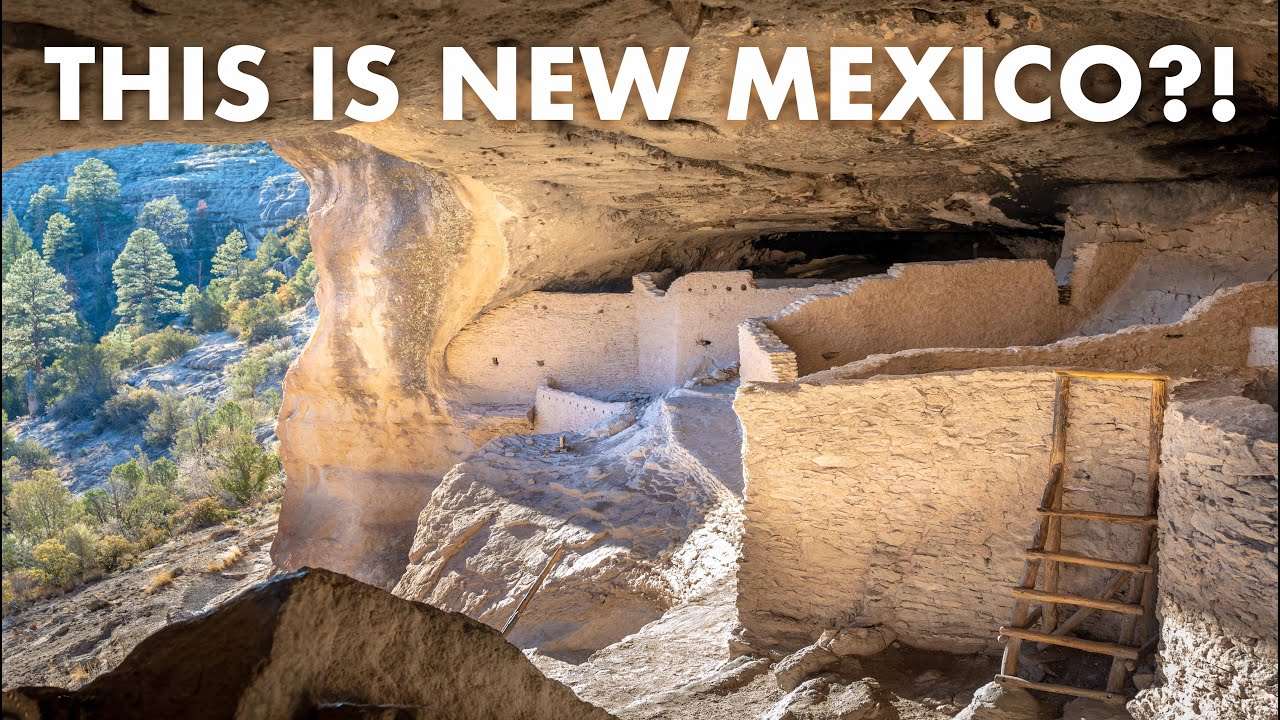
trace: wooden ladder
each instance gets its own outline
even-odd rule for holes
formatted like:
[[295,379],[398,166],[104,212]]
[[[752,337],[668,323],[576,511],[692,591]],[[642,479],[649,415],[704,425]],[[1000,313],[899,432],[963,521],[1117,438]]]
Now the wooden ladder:
[[[1021,583],[1012,589],[1014,604],[1010,625],[999,628],[1000,638],[1006,643],[1000,673],[995,679],[1002,685],[1050,692],[1116,703],[1125,703],[1124,686],[1128,674],[1155,644],[1153,600],[1155,578],[1154,555],[1156,535],[1160,447],[1169,376],[1159,374],[1058,370],[1056,379],[1050,477],[1038,513],[1040,518],[1033,545],[1027,552]],[[1063,508],[1064,481],[1071,378],[1144,381],[1151,382],[1149,452],[1145,512],[1140,516]],[[1019,655],[1023,641],[1067,647],[1112,657],[1106,691],[1026,680],[1018,676]],[[1062,519],[1133,525],[1142,530],[1132,561],[1105,559],[1064,551],[1061,546]],[[1115,571],[1111,581],[1097,598],[1059,591],[1060,565],[1081,565]],[[1123,616],[1117,643],[1084,639],[1069,635],[1097,610]],[[1077,610],[1063,621],[1059,619],[1059,605],[1076,606]],[[1128,603],[1111,599],[1127,584]],[[1140,619],[1143,623],[1144,643],[1136,637]],[[1044,570],[1043,588],[1037,588],[1042,566]],[[1033,602],[1040,606],[1033,611],[1030,606]]]

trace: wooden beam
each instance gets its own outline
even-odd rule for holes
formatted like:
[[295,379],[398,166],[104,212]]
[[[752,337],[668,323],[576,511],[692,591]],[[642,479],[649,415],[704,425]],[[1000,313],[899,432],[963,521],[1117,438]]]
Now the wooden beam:
[[1037,512],[1042,515],[1087,520],[1154,526],[1157,522],[1156,516],[1122,514],[1092,511],[1074,510],[1056,510],[1046,506],[1038,508]]
[[[1063,635],[1067,634],[1083,623],[1096,609],[1091,607],[1082,607],[1066,621],[1059,626],[1054,632]],[[1115,575],[1105,590],[1099,595],[1099,599],[1108,600],[1114,596],[1132,575],[1126,571],[1120,571]]]
[[[1051,467],[1057,480],[1048,504],[1053,510],[1061,509],[1065,486],[1065,471],[1067,438],[1069,419],[1071,380],[1069,376],[1057,375],[1055,386],[1054,419],[1052,433]],[[1047,536],[1044,543],[1036,545],[1053,553],[1061,549],[1061,517],[1047,515]],[[1045,588],[1051,592],[1057,592],[1060,574],[1059,564],[1049,555],[1045,565]],[[1057,625],[1057,606],[1050,604],[1042,605],[1043,622],[1042,627],[1047,633]],[[1035,583],[1024,583],[1023,586],[1034,587]]]
[[[1083,607],[1089,607],[1135,617],[1143,615],[1145,611],[1144,606],[1065,593],[1053,592],[1031,588],[1013,587],[1012,591],[1015,598],[1046,603],[1067,604]],[[1046,632],[1051,632],[1052,628],[1046,628]]]
[[[1156,378],[1152,384],[1150,399],[1148,469],[1145,511],[1146,516],[1156,516],[1158,508],[1159,473],[1164,414],[1167,403],[1167,380]],[[1148,593],[1154,594],[1154,576],[1143,577],[1132,576],[1129,597],[1136,600],[1139,605],[1145,608],[1152,600]],[[1135,563],[1149,563],[1152,550],[1154,546],[1156,528],[1154,524],[1144,528],[1135,556]],[[1113,692],[1123,689],[1128,670],[1116,659],[1112,664],[1107,689]],[[1133,643],[1139,617],[1126,617],[1121,624],[1119,642],[1128,645]]]
[[1003,675],[996,675],[995,681],[1002,686],[1055,693],[1097,700],[1111,704],[1122,704],[1126,702],[1125,696],[1121,694],[1093,690],[1062,685],[1034,682],[1019,677]]
[[1097,379],[1128,380],[1158,380],[1167,381],[1171,377],[1166,374],[1132,372],[1122,371],[1104,371],[1080,369],[1057,369],[1055,373],[1061,376]]
[[1051,552],[1040,550],[1029,549],[1025,552],[1029,558],[1037,558],[1042,560],[1049,559],[1068,564],[1081,565],[1137,573],[1154,573],[1154,566],[1147,564],[1137,564],[1113,560],[1095,558],[1071,552]]
[[1139,656],[1139,648],[1106,642],[1088,640],[1071,636],[1062,636],[1005,626],[1000,629],[1000,635],[1021,640],[1027,640],[1072,648],[1088,652],[1126,659],[1136,660]]

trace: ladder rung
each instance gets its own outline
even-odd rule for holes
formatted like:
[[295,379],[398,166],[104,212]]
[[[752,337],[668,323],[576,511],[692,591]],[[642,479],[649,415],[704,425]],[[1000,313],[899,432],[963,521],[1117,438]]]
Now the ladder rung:
[[1146,525],[1153,525],[1157,524],[1157,518],[1153,516],[1118,514],[1102,512],[1073,510],[1055,510],[1048,508],[1042,507],[1037,510],[1039,514],[1068,518]]
[[1097,700],[1112,704],[1122,704],[1127,700],[1123,694],[1072,687],[1063,685],[1034,682],[1018,677],[1006,675],[997,675],[995,681],[1001,685],[1068,695]]
[[1045,591],[1032,588],[1012,587],[1013,597],[1028,600],[1088,607],[1127,615],[1138,616],[1144,614],[1144,608],[1140,605],[1134,605],[1121,602],[1063,593]]
[[1000,628],[1000,635],[1008,637],[1073,648],[1093,653],[1134,660],[1138,659],[1140,652],[1140,648],[1121,645],[1113,643],[1088,640],[1071,636],[1062,636],[1006,626]]
[[1032,549],[1027,549],[1027,557],[1032,559],[1047,560],[1094,567],[1118,570],[1136,573],[1153,573],[1154,567],[1148,564],[1137,564],[1091,557],[1074,553],[1062,552],[1054,552]]

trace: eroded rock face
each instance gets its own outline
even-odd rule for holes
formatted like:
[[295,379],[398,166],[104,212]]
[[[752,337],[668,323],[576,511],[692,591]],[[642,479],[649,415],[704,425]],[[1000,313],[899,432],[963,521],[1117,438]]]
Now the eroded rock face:
[[380,590],[327,571],[309,570],[260,585],[208,615],[166,627],[139,644],[121,666],[72,693],[52,688],[21,688],[4,693],[4,714],[24,718],[211,718],[361,717],[378,715],[344,715],[335,705],[399,707],[401,718],[564,718],[606,720],[611,715],[577,699],[569,689],[543,676],[520,652],[489,628],[462,616],[400,599]]
[[704,594],[732,575],[736,564],[741,502],[741,471],[735,450],[741,442],[731,404],[732,385],[715,392],[681,391],[617,419],[565,437],[567,451],[561,452],[558,436],[511,436],[487,444],[448,473],[422,513],[405,573],[394,591],[399,595],[468,614],[495,627],[504,626],[562,543],[566,548],[508,636],[515,644],[558,657],[583,657],[640,629],[674,604]]

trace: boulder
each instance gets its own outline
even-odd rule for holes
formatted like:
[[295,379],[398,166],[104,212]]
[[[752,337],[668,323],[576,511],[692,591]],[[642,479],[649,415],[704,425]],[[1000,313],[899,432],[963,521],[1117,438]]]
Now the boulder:
[[1107,703],[1085,698],[1076,698],[1067,703],[1063,709],[1062,720],[1133,720],[1133,716],[1128,711],[1124,705]]
[[1004,687],[992,681],[976,691],[970,703],[956,716],[954,720],[1038,720],[1042,715],[1039,702],[1028,692],[1019,688]]
[[839,656],[827,649],[815,644],[798,651],[778,662],[774,669],[775,678],[780,689],[787,692],[791,692],[801,685],[806,679],[835,667],[841,662]]
[[899,714],[891,702],[892,698],[884,691],[874,679],[867,678],[846,684],[840,683],[838,676],[827,674],[805,681],[773,705],[768,712],[761,716],[761,720],[898,720]]
[[578,699],[568,688],[543,676],[519,649],[504,640],[496,630],[458,614],[398,598],[382,590],[329,571],[309,569],[256,586],[211,613],[165,627],[141,642],[118,667],[75,691],[52,688],[19,688],[4,692],[4,718],[186,718],[190,720],[310,717],[388,717],[445,720],[482,717],[605,720],[611,715]]
[[858,657],[875,655],[883,651],[896,640],[897,636],[895,631],[886,626],[881,626],[848,628],[842,629],[834,634],[827,645],[830,650],[841,657],[857,656]]

